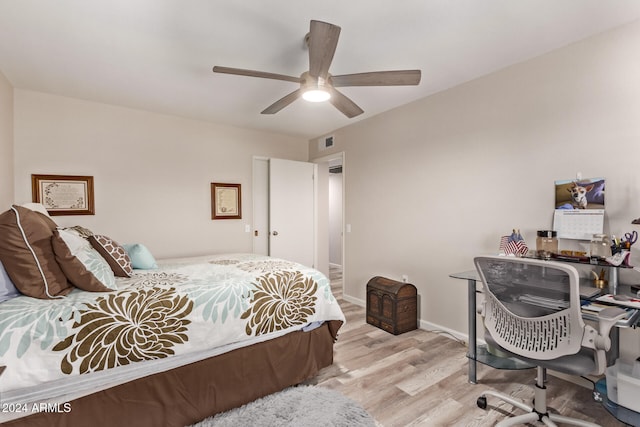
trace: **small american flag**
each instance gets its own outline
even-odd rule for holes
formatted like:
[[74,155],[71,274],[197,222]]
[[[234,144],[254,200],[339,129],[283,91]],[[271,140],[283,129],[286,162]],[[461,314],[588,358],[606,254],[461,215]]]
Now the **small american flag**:
[[502,253],[506,253],[506,247],[509,242],[509,240],[510,236],[502,236],[500,240],[499,251]]
[[518,240],[516,241],[512,241],[508,242],[505,248],[505,254],[513,254],[517,256],[524,256],[528,252],[528,248],[524,240]]
[[528,252],[528,248],[524,240],[519,232],[514,231],[511,235],[502,236],[500,240],[500,245],[499,249],[501,253],[508,255],[523,256]]

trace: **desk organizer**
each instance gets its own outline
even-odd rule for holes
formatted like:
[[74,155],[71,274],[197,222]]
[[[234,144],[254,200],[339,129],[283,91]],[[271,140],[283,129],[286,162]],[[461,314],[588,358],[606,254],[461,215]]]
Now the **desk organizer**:
[[367,284],[366,317],[367,323],[371,324],[395,335],[417,329],[417,291],[415,286],[408,283],[400,282],[379,276],[375,276]]

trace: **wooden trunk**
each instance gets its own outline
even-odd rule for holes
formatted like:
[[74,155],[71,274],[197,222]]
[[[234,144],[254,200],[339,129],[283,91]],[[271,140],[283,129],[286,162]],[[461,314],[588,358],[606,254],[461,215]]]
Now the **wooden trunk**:
[[395,281],[384,277],[376,276],[369,280],[367,284],[366,317],[367,323],[371,324],[395,335],[401,334],[405,332],[417,329],[417,291],[415,286],[411,284]]

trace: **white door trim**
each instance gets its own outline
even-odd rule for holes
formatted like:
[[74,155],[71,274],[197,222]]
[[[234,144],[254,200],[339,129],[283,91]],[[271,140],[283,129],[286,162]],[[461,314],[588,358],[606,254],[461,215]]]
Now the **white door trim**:
[[[252,206],[253,222],[251,230],[252,246],[253,253],[268,255],[269,251],[269,224],[268,201],[269,157],[259,156],[253,156],[252,161]],[[259,168],[255,165],[260,162],[266,163],[266,172],[264,172],[265,168]],[[256,231],[260,233],[259,237],[254,236]],[[262,202],[266,200],[266,207]]]
[[[345,187],[346,189],[346,172],[345,162],[346,164],[345,152],[341,151],[333,154],[309,160],[314,163],[323,163],[331,161],[331,160],[340,159],[343,168],[342,179],[342,224],[341,228],[342,232],[342,268],[343,282],[342,286],[344,291],[346,283],[346,237],[345,230],[346,194]],[[317,254],[321,248],[316,248],[316,252]]]

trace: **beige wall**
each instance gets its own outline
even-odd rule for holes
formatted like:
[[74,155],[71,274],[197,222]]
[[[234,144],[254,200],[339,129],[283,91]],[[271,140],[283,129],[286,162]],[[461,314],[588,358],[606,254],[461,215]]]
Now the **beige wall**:
[[[637,166],[640,155],[640,58],[636,52],[640,41],[639,22],[565,48],[336,131],[334,149],[318,153],[316,140],[306,145],[296,138],[229,127],[11,88],[4,78],[0,78],[0,150],[2,160],[0,202],[29,201],[31,173],[94,175],[96,188],[96,216],[56,217],[61,225],[80,224],[124,242],[143,242],[159,257],[251,250],[251,238],[243,226],[251,223],[251,160],[253,155],[301,160],[313,159],[344,151],[345,221],[353,230],[345,235],[345,296],[363,304],[367,280],[377,274],[399,279],[404,273],[419,288],[421,324],[466,334],[466,283],[448,277],[450,273],[471,269],[473,255],[496,252],[499,236],[518,226],[532,247],[537,229],[551,228],[555,179],[573,179],[579,171],[585,177],[604,176],[607,180],[606,232],[618,234],[633,229],[629,222],[640,215],[640,177]],[[243,187],[243,221],[210,221],[209,182],[240,182]],[[13,173],[5,172],[5,152],[13,149],[5,125],[13,123],[15,136]],[[622,279],[640,283],[640,273],[625,272]],[[630,351],[640,355],[640,346],[634,340]],[[14,102],[14,120],[6,107]],[[4,183],[15,179],[14,191]],[[633,263],[640,266],[640,256],[634,255]]]
[[14,194],[13,141],[13,87],[0,71],[0,206],[8,206],[13,202]]
[[[530,246],[535,247],[535,231],[552,227],[555,179],[574,179],[579,171],[583,177],[606,177],[606,232],[619,235],[640,227],[630,225],[631,220],[640,216],[640,57],[640,23],[635,23],[553,52],[336,131],[334,151],[345,151],[346,222],[353,230],[346,235],[345,295],[363,304],[366,282],[377,274],[398,279],[405,273],[417,287],[420,297],[420,314],[423,324],[466,334],[466,282],[449,278],[450,273],[473,269],[473,255],[497,252],[499,237],[519,227]],[[329,155],[330,151],[318,152],[316,140],[309,142],[311,158]],[[640,273],[627,272],[624,278],[640,284]],[[561,246],[574,246],[574,242],[562,241]],[[640,256],[633,256],[634,263],[640,266]],[[424,69],[424,79],[428,81],[429,71]],[[640,344],[633,351],[640,356]]]
[[[276,157],[297,160],[307,160],[308,153],[305,141],[287,136],[242,129],[35,92],[15,89],[15,199],[19,203],[31,200],[31,174],[92,175],[95,181],[95,216],[56,216],[57,223],[65,226],[78,224],[107,235],[122,243],[143,242],[157,258],[221,252],[252,252],[251,234],[244,231],[245,225],[250,225],[252,218],[252,156]],[[210,182],[241,183],[243,220],[211,221]]]

